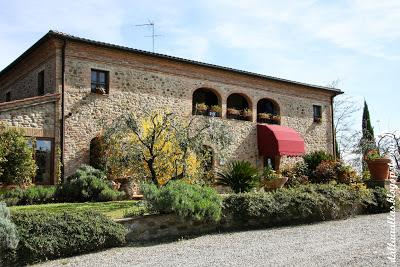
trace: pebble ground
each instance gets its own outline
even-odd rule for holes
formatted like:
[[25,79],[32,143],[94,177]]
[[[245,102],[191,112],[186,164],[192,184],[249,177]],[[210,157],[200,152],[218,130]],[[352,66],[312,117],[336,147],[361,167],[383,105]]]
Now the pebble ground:
[[[386,243],[390,241],[389,226],[386,221],[388,214],[380,214],[376,215],[365,215],[345,220],[333,221],[298,226],[206,235],[191,239],[187,239],[171,242],[110,249],[105,251],[43,263],[41,266],[175,266],[295,266],[397,266],[390,263],[387,257]],[[398,266],[400,266],[400,217],[398,212],[396,218],[396,230]]]

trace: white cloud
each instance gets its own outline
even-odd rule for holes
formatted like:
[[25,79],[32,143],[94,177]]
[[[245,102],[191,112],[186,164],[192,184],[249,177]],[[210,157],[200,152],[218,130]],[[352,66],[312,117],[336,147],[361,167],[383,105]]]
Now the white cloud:
[[[208,2],[209,7],[217,5],[218,14],[215,14],[219,25],[216,31],[216,36],[228,46],[246,48],[276,48],[280,49],[290,46],[292,42],[297,44],[310,42],[326,41],[340,48],[348,49],[356,53],[393,60],[400,60],[400,47],[393,45],[400,42],[400,1],[395,0],[390,1],[376,1],[372,0],[362,1],[340,1],[335,3],[312,1],[277,1],[248,0],[244,1],[222,1],[215,3]],[[239,21],[232,13],[241,16]]]

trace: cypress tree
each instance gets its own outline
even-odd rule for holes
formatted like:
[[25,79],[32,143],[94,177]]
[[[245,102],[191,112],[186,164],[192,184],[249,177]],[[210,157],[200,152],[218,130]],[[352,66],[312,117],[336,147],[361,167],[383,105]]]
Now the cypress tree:
[[[360,141],[361,153],[362,151],[363,158],[365,157],[366,153],[372,149],[376,149],[375,139],[374,135],[374,131],[371,123],[369,110],[366,102],[364,99],[364,104],[362,122],[362,137]],[[367,170],[366,162],[362,159],[362,165],[363,171]]]
[[364,101],[364,105],[362,121],[362,138],[363,140],[368,142],[369,143],[375,143],[374,132],[373,128],[371,123],[369,110],[366,101]]

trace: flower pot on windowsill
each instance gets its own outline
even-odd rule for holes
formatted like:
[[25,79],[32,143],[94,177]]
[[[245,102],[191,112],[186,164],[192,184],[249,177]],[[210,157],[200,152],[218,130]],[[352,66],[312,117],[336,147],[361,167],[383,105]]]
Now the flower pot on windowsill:
[[379,159],[374,159],[366,160],[371,176],[372,180],[381,181],[385,180],[389,178],[389,163],[392,161],[388,158],[377,158]]
[[277,178],[269,181],[265,181],[264,184],[264,190],[266,191],[270,191],[275,190],[279,188],[283,187],[283,186],[288,180],[288,178],[286,177],[280,177],[282,178]]
[[257,115],[259,119],[265,120],[270,118],[271,116],[271,114],[267,113],[258,113]]
[[227,111],[227,115],[228,119],[240,119],[240,110],[239,110],[232,108],[228,108]]
[[240,111],[236,109],[232,108],[228,108],[227,110],[227,114],[230,115],[240,115]]
[[222,109],[221,107],[217,105],[213,105],[208,112],[208,115],[212,117],[220,117],[221,112],[222,114]]
[[106,95],[106,91],[105,88],[99,87],[98,86],[95,90],[95,93],[101,95]]
[[204,103],[197,103],[195,107],[196,111],[196,115],[207,115],[208,106]]
[[315,117],[314,120],[315,123],[321,123],[322,121],[322,119],[317,117]]
[[251,120],[252,114],[253,113],[252,110],[248,109],[244,109],[246,110],[243,110],[242,114],[245,119],[247,120]]
[[270,120],[276,123],[279,123],[280,121],[280,116],[278,115],[274,115],[270,117]]

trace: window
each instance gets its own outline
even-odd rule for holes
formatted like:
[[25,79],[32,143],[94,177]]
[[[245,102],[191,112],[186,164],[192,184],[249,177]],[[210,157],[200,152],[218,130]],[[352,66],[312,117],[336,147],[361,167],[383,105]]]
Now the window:
[[195,115],[200,115],[216,117],[220,117],[222,109],[220,104],[219,97],[218,95],[211,90],[206,88],[201,88],[196,90],[193,94],[192,107],[192,114]]
[[321,122],[322,116],[322,110],[321,106],[317,105],[313,105],[313,114],[314,122]]
[[7,102],[11,101],[11,92],[7,92],[5,96],[5,101]]
[[269,99],[263,98],[258,101],[257,106],[257,122],[261,123],[276,124],[280,124],[279,106],[274,101]]
[[252,119],[252,110],[250,109],[250,105],[246,97],[240,94],[236,93],[230,95],[227,99],[227,118],[229,119],[244,120],[251,121]]
[[37,80],[38,84],[37,85],[38,95],[40,96],[44,95],[44,71],[42,71],[38,73],[38,77]]
[[108,72],[107,71],[93,70],[92,68],[91,73],[91,92],[104,94],[108,94],[109,86]]
[[[53,162],[53,150],[54,152],[53,144],[53,140],[49,139],[36,138],[36,142],[33,142],[34,150],[34,157],[37,167],[36,175],[34,181],[35,184],[52,184]],[[31,142],[28,143],[32,146]]]

